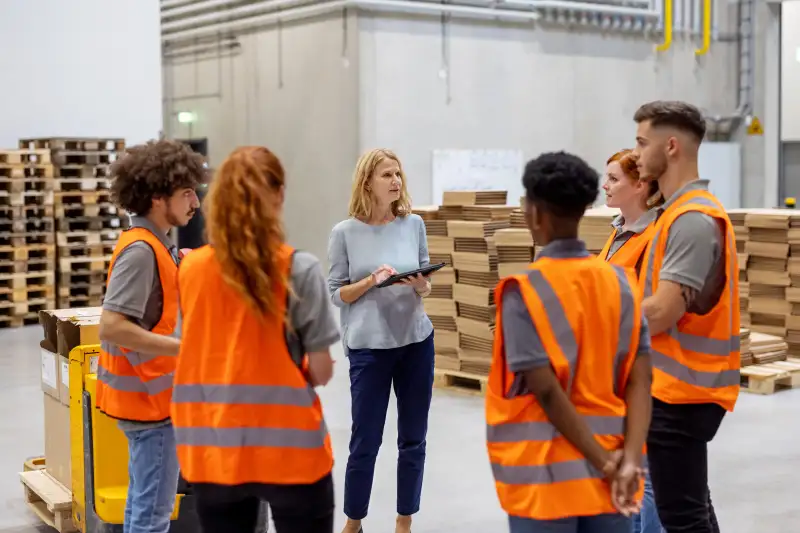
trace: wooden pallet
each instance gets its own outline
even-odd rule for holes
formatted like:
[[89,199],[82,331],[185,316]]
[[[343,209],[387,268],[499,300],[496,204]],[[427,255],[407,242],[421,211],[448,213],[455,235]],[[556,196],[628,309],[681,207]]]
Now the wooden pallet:
[[748,392],[763,395],[772,394],[779,390],[797,388],[800,384],[800,359],[791,358],[785,361],[779,361],[771,363],[747,366],[741,369],[741,389]]
[[111,173],[110,169],[111,165],[107,164],[93,165],[71,164],[55,167],[55,177],[65,180],[70,180],[92,178],[106,178],[110,177]]
[[488,376],[477,375],[465,372],[439,369],[434,369],[434,386],[443,389],[473,394],[484,395],[488,384]]
[[44,469],[43,459],[40,468],[34,464],[32,469],[28,469],[27,461],[23,471],[19,475],[24,488],[25,499],[28,507],[48,525],[60,533],[71,533],[77,531],[72,518],[72,496],[71,491],[51,477]]
[[11,192],[0,190],[0,207],[45,206],[53,205],[54,197],[54,192],[46,190],[42,191]]
[[53,137],[49,138],[40,138],[24,139],[20,140],[19,145],[20,149],[43,149],[58,150],[111,151],[121,151],[125,149],[125,140],[117,138],[86,138]]
[[50,151],[45,149],[21,149],[17,150],[0,150],[0,163],[10,165],[37,165],[50,163]]
[[117,159],[116,152],[60,150],[52,154],[53,163],[57,165],[81,165],[86,166],[107,165],[112,163]]
[[29,165],[0,163],[0,177],[14,179],[36,178],[45,179],[52,179],[55,174],[55,168],[50,164],[45,164]]

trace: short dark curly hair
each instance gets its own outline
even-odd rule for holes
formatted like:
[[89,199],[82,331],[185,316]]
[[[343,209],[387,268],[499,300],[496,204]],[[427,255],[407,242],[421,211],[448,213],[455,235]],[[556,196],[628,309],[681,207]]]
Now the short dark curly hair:
[[522,181],[526,191],[527,200],[560,218],[580,219],[586,210],[595,200],[599,192],[599,177],[597,172],[578,156],[561,151],[545,153],[527,163]]
[[111,165],[111,198],[114,203],[124,210],[137,215],[144,216],[151,210],[153,198],[170,197],[176,190],[187,188],[195,188],[206,181],[207,172],[203,157],[191,149],[188,145],[175,141],[162,139],[149,141],[145,144],[133,146],[118,160]]

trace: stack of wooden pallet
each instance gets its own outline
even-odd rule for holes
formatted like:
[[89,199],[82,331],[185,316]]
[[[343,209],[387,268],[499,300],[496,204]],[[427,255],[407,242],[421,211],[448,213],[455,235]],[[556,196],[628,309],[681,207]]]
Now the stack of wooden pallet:
[[54,274],[55,262],[55,249],[53,241],[53,169],[48,150],[0,150],[0,327],[17,326],[38,322],[38,311],[55,308]]
[[447,234],[447,221],[439,218],[439,208],[435,206],[414,208],[413,212],[421,216],[425,221],[429,255],[431,264],[444,263],[448,265],[437,272],[431,277],[432,292],[424,301],[425,310],[434,326],[435,332],[435,367],[444,370],[460,370],[458,355],[458,334],[456,320],[456,307],[453,298],[453,286],[455,282],[455,273],[452,266],[453,239]]
[[58,308],[100,306],[105,290],[105,280],[112,251],[120,232],[127,224],[127,216],[110,203],[109,182],[109,167],[121,154],[125,147],[122,139],[79,138],[21,139],[20,147],[47,150],[54,165],[55,213],[57,254]]

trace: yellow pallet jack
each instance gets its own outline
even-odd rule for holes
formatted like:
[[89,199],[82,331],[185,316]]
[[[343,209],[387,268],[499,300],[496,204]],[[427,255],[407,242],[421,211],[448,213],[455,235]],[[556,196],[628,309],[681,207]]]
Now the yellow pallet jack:
[[[72,519],[77,530],[82,533],[122,533],[128,482],[128,441],[117,425],[117,421],[105,415],[97,408],[95,397],[97,379],[96,372],[100,345],[87,345],[74,348],[70,353],[69,363],[71,467],[72,475]],[[182,483],[184,490],[177,495],[169,533],[198,533],[200,529],[191,488]],[[267,533],[267,507],[263,504],[257,533]]]

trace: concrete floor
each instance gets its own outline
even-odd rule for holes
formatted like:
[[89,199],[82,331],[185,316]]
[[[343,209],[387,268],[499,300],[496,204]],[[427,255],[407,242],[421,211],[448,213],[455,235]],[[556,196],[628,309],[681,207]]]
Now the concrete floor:
[[[727,418],[711,448],[710,472],[712,493],[723,533],[753,533],[757,531],[776,533],[797,533],[800,529],[800,477],[800,389],[767,396],[742,394],[736,412]],[[483,404],[480,398],[436,390],[432,407],[422,511],[415,519],[414,533],[476,533],[507,531],[505,519],[496,498],[484,446]],[[18,474],[25,458],[43,453],[43,417],[41,404],[39,347],[41,327],[33,326],[17,330],[0,329],[0,502],[0,533],[27,533],[48,531],[24,505]],[[347,363],[337,351],[338,366],[335,379],[321,394],[336,454],[337,507],[340,511],[350,426]],[[385,446],[378,460],[370,516],[365,523],[366,531],[393,532],[395,505],[396,417],[390,414],[387,421]],[[345,521],[339,512],[337,528]]]

